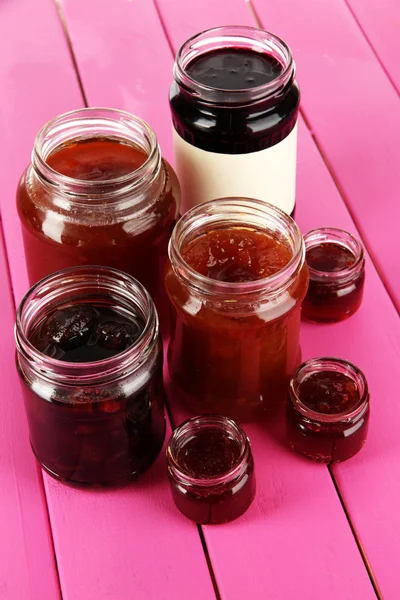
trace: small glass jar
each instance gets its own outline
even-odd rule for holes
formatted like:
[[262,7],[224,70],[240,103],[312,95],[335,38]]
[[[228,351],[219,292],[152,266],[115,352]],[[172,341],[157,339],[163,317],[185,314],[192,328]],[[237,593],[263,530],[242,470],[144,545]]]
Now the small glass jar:
[[221,416],[208,415],[187,420],[176,429],[170,439],[167,448],[167,463],[172,495],[176,506],[183,515],[199,524],[218,524],[232,521],[246,512],[255,497],[256,487],[253,458],[249,440],[243,430],[233,421]]
[[295,78],[295,67],[291,51],[284,41],[271,33],[253,27],[227,26],[204,31],[192,37],[181,46],[176,58],[173,81],[170,92],[170,105],[173,123],[173,135],[176,171],[182,188],[182,213],[200,203],[219,197],[237,196],[259,198],[277,206],[289,214],[293,214],[295,203],[297,125],[300,97],[299,88]]
[[302,364],[292,378],[289,387],[287,405],[287,433],[290,446],[297,452],[315,461],[326,463],[339,462],[350,458],[360,451],[366,440],[370,413],[368,384],[364,375],[358,367],[345,360],[324,357],[310,360]]
[[308,291],[303,304],[302,315],[307,321],[327,323],[341,321],[349,317],[357,311],[361,304],[363,295],[365,278],[365,261],[363,248],[360,242],[351,234],[347,231],[335,228],[320,228],[309,231],[304,237],[306,248],[306,260],[309,268],[310,280]]
[[165,303],[162,282],[169,238],[178,214],[180,197],[179,185],[172,169],[162,157],[155,134],[144,121],[128,113],[114,109],[88,108],[64,114],[47,123],[37,135],[32,154],[32,162],[22,176],[17,193],[17,202],[22,228],[29,279],[31,285],[50,273],[73,266],[97,264],[120,269],[138,279],[150,293],[159,311]]
[[[171,333],[168,354],[171,397],[179,399],[197,414],[212,413],[221,414],[240,421],[255,420],[266,410],[284,400],[290,377],[302,360],[299,340],[301,304],[307,291],[308,279],[303,238],[293,219],[278,209],[260,200],[223,198],[200,205],[187,212],[176,225],[169,246],[170,263],[166,271],[166,289],[172,304],[171,319]],[[226,257],[232,250],[231,265],[238,276],[219,280],[203,275],[186,261],[185,254],[192,244],[209,240],[222,232],[228,239],[221,251]],[[273,246],[272,259],[284,251],[288,261],[272,275],[247,281],[249,256],[240,252],[252,243],[250,235],[259,237],[261,245],[265,235]],[[268,266],[267,250],[262,246],[255,245],[254,262],[262,262],[267,272]],[[199,256],[208,266],[214,264],[210,245],[204,247]]]
[[[54,478],[77,485],[120,485],[128,482],[148,469],[161,450],[165,434],[164,395],[162,372],[162,347],[158,330],[158,319],[152,300],[142,285],[131,277],[119,271],[103,267],[78,267],[58,272],[42,280],[27,293],[19,307],[16,321],[17,367],[21,382],[33,452],[44,469]],[[39,350],[31,341],[42,322],[57,311],[83,304],[91,310],[93,306],[115,311],[130,319],[140,320],[143,325],[140,335],[129,348],[106,359],[89,362],[70,362],[52,357]]]

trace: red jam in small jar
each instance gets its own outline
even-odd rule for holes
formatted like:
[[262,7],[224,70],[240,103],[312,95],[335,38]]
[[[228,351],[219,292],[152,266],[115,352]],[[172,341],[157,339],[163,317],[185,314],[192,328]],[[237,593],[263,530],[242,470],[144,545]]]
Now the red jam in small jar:
[[168,352],[171,397],[180,400],[196,414],[222,414],[239,421],[255,420],[284,400],[290,377],[301,362],[299,339],[301,305],[307,289],[308,279],[303,240],[295,222],[282,211],[262,201],[249,199],[229,199],[225,198],[202,204],[185,213],[174,229],[169,248],[170,262],[166,272],[166,289],[172,304],[170,342]]
[[359,241],[349,233],[343,230],[334,228],[320,228],[308,232],[304,239],[306,247],[306,260],[309,268],[310,280],[308,291],[302,307],[302,316],[307,320],[315,322],[335,322],[343,320],[349,317],[357,311],[362,301],[365,277],[365,262],[363,249]]
[[365,376],[356,366],[346,361],[334,358],[316,358],[302,364],[294,375],[289,386],[287,406],[287,433],[290,446],[296,451],[318,462],[330,463],[347,460],[359,452],[366,440],[369,420],[369,391]]
[[182,514],[199,524],[217,524],[231,521],[241,516],[250,506],[254,498],[256,489],[253,459],[249,440],[244,432],[234,421],[218,415],[210,415],[188,419],[176,429],[170,439],[167,449],[167,462],[172,494],[175,504]]
[[160,452],[165,435],[164,394],[162,375],[162,347],[158,332],[158,321],[153,302],[141,284],[124,273],[104,267],[79,267],[55,273],[41,281],[28,292],[18,310],[16,327],[17,363],[28,420],[32,448],[39,462],[50,475],[60,480],[78,485],[122,485],[148,469]]
[[32,285],[47,275],[68,267],[97,264],[119,269],[135,277],[146,287],[157,307],[162,323],[166,321],[164,311],[167,304],[163,284],[163,276],[167,255],[168,242],[179,211],[180,194],[178,181],[172,168],[162,157],[155,133],[145,122],[131,114],[113,109],[90,108],[75,111],[57,117],[45,125],[37,135],[32,155],[32,161],[22,176],[17,193],[17,203],[22,229],[29,280]]

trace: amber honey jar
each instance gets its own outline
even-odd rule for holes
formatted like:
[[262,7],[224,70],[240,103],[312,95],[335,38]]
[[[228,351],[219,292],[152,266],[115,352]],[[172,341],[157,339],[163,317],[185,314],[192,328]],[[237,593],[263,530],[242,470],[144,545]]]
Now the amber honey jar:
[[200,205],[187,212],[176,225],[169,246],[170,263],[167,268],[165,283],[172,307],[171,316],[171,333],[168,351],[168,363],[173,398],[179,399],[197,414],[216,413],[238,420],[252,420],[285,399],[289,378],[301,361],[299,338],[301,305],[307,289],[308,277],[303,239],[297,226],[291,217],[273,206],[260,200],[223,198]]
[[90,486],[96,485],[109,486],[125,484],[147,470],[160,452],[165,435],[164,394],[162,374],[162,349],[155,307],[148,293],[140,283],[128,275],[113,269],[102,267],[78,267],[58,272],[42,280],[29,291],[20,304],[16,324],[17,364],[28,421],[33,452],[44,469],[55,478],[71,484]]
[[208,415],[187,420],[176,429],[171,437],[167,447],[167,461],[169,477],[173,499],[178,510],[189,519],[201,524],[218,524],[231,521],[241,516],[250,506],[255,496],[256,486],[253,457],[249,440],[244,432],[234,421],[218,415]]
[[29,281],[32,285],[48,274],[65,268],[79,265],[98,264],[119,269],[137,278],[150,293],[158,309],[162,309],[163,286],[162,281],[167,254],[168,241],[178,213],[180,196],[179,187],[174,171],[162,157],[155,134],[147,124],[136,116],[115,109],[89,108],[71,112],[57,117],[45,125],[37,135],[32,154],[32,162],[22,176],[17,193],[17,204],[22,227]]
[[367,437],[370,410],[369,405],[369,391],[366,378],[359,368],[347,361],[335,358],[324,357],[310,360],[301,365],[292,378],[289,387],[287,403],[287,432],[289,444],[294,450],[315,461],[327,463],[344,461],[355,455],[363,446]]
[[344,320],[354,314],[361,305],[364,290],[365,274],[365,261],[363,248],[358,239],[345,230],[334,228],[319,228],[308,232],[304,237],[306,248],[306,260],[309,268],[310,280],[308,291],[304,301],[302,313],[304,318],[309,321],[330,323]]

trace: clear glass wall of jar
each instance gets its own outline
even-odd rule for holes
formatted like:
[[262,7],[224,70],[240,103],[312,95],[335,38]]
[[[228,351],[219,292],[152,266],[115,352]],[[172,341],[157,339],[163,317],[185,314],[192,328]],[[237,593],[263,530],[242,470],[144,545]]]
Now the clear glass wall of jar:
[[22,228],[29,279],[31,285],[52,272],[77,265],[99,264],[119,269],[137,278],[150,293],[158,309],[162,308],[163,287],[162,282],[169,238],[179,210],[180,193],[176,175],[162,156],[155,134],[144,121],[128,113],[112,109],[88,108],[61,115],[45,125],[36,137],[31,164],[22,176],[17,193],[17,202]]
[[293,214],[295,203],[297,121],[300,98],[299,88],[295,78],[295,67],[291,51],[285,42],[273,34],[256,28],[240,26],[226,26],[204,31],[187,40],[178,51],[174,68],[174,78],[170,93],[176,171],[182,188],[182,213],[199,203],[220,197],[237,196],[259,198],[277,206],[289,214]]
[[[262,201],[249,199],[229,199],[220,199],[197,206],[183,216],[177,224],[172,235],[169,248],[170,263],[166,272],[166,289],[172,304],[171,335],[168,353],[168,363],[171,380],[171,399],[179,398],[197,414],[218,413],[237,420],[254,420],[265,410],[284,400],[290,376],[301,361],[299,338],[301,305],[307,289],[308,279],[303,238],[295,222],[282,211]],[[274,274],[251,281],[247,279],[245,271],[240,271],[238,280],[218,280],[201,274],[185,260],[183,254],[194,241],[205,240],[216,231],[229,236],[233,229],[235,240],[228,239],[226,248],[232,248],[234,252],[247,243],[248,233],[265,235],[285,253],[287,260]],[[206,247],[202,256],[207,263],[209,255]],[[266,251],[262,250],[260,258],[264,260]],[[246,239],[240,241],[241,231]],[[276,254],[273,247],[272,259]]]
[[[79,485],[119,485],[130,481],[149,467],[160,452],[165,435],[164,394],[162,375],[162,348],[158,330],[158,320],[152,299],[140,283],[124,273],[104,267],[78,267],[58,272],[44,279],[33,287],[23,299],[18,310],[16,324],[17,364],[28,421],[32,448],[39,462],[50,475],[63,481]],[[133,344],[123,351],[105,359],[86,362],[70,362],[50,356],[33,344],[35,332],[54,311],[80,306],[116,312],[122,317],[142,324],[140,335]]]

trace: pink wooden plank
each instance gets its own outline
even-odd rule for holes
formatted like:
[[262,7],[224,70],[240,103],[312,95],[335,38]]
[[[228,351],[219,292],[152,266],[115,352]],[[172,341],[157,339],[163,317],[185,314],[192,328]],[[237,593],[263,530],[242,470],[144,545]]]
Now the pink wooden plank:
[[387,74],[398,91],[400,91],[400,66],[398,58],[400,55],[400,3],[396,0],[345,0],[359,24],[368,40],[382,63]]
[[0,203],[9,260],[13,263],[12,280],[16,301],[20,300],[28,287],[20,228],[16,212],[15,195],[18,180],[29,162],[35,136],[38,130],[50,119],[56,115],[83,106],[75,74],[53,0],[18,0],[11,2],[2,2],[0,8],[0,36],[2,47],[0,58],[0,82],[1,92],[0,115],[0,129],[2,133],[2,142],[0,148],[0,160],[2,167],[2,193],[0,197]]
[[60,595],[46,506],[40,474],[30,448],[22,398],[15,366],[15,346],[13,337],[14,311],[8,280],[6,258],[3,249],[3,238],[0,234],[0,280],[2,284],[0,291],[0,398],[0,475],[1,479],[0,492],[0,598],[7,600],[35,600],[41,598],[48,600],[60,600]]
[[[279,0],[253,0],[263,26],[279,33],[290,45],[295,54],[302,94],[302,108],[343,191],[362,235],[397,306],[400,310],[400,280],[397,256],[397,225],[400,220],[400,204],[398,200],[398,170],[400,127],[398,96],[348,8],[343,0],[302,0],[300,11],[297,1],[283,3]],[[379,10],[385,9],[379,3]]]

